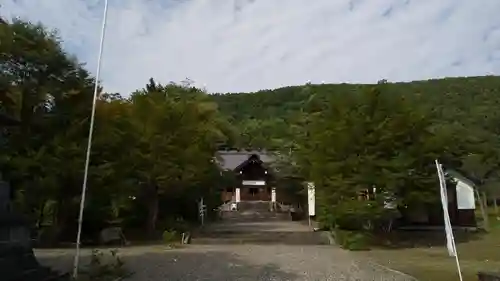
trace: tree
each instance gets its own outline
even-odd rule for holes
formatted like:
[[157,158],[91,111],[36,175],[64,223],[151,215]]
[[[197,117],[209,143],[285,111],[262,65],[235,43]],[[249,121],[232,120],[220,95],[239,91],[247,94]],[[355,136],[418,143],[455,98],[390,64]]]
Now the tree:
[[148,208],[147,225],[151,234],[156,228],[156,223],[158,219],[158,205],[161,194],[172,193],[188,185],[199,184],[204,175],[210,171],[215,164],[213,158],[215,154],[217,142],[225,137],[222,128],[223,123],[218,115],[216,105],[208,100],[206,94],[195,88],[188,88],[172,84],[165,86],[156,84],[152,79],[145,89],[135,92],[131,98],[130,119],[133,134],[129,143],[135,148],[128,152],[133,161],[133,176],[138,180],[144,200]]
[[[191,83],[161,85],[151,79],[146,86],[125,99],[116,93],[99,93],[94,139],[91,156],[88,193],[84,223],[97,229],[110,224],[135,227],[145,221],[151,233],[158,228],[164,228],[164,220],[181,218],[195,220],[197,215],[196,201],[204,197],[210,209],[218,204],[216,188],[233,179],[220,171],[214,160],[215,150],[222,145],[272,149],[282,152],[283,160],[278,164],[284,178],[296,177],[316,181],[325,221],[331,222],[338,218],[327,218],[333,209],[349,213],[353,208],[365,220],[373,220],[382,208],[382,197],[366,202],[351,200],[362,190],[374,187],[388,195],[397,195],[401,204],[416,205],[432,201],[435,194],[435,172],[432,163],[435,157],[447,165],[460,167],[481,179],[483,189],[492,194],[498,191],[500,152],[497,141],[500,132],[496,107],[500,100],[500,79],[496,77],[471,77],[399,83],[382,82],[375,85],[306,85],[242,94],[207,95],[204,91],[191,87]],[[64,51],[57,34],[40,25],[20,20],[0,21],[0,111],[21,120],[21,127],[5,129],[0,149],[0,169],[15,189],[17,206],[41,225],[50,224],[58,236],[74,237],[83,173],[83,167],[94,84],[94,79],[76,59]]]
[[[213,159],[217,145],[234,139],[234,131],[219,113],[217,107],[204,92],[190,86],[166,85],[157,84],[151,79],[145,88],[134,93],[126,100],[116,93],[99,93],[96,114],[96,122],[89,170],[88,187],[84,221],[84,237],[110,224],[132,225],[136,222],[146,221],[150,232],[155,231],[158,218],[184,216],[188,215],[184,209],[191,209],[192,204],[196,215],[196,200],[207,195],[221,176],[218,167]],[[63,51],[59,38],[41,25],[17,20],[0,25],[0,47],[2,58],[0,66],[0,109],[22,120],[20,128],[9,130],[2,148],[1,169],[16,191],[17,206],[36,221],[39,228],[46,224],[50,225],[52,239],[64,238],[73,239],[78,211],[83,173],[86,143],[93,93],[94,79],[76,60]],[[158,214],[158,200],[170,200],[179,206],[170,206],[164,213]]]
[[[421,109],[410,104],[402,97],[384,93],[384,85],[379,85],[366,92],[355,95],[346,95],[331,102],[327,110],[318,112],[314,115],[307,131],[307,138],[302,139],[300,155],[301,165],[308,167],[308,177],[316,184],[319,208],[319,219],[331,226],[359,221],[358,227],[362,227],[366,222],[370,225],[385,214],[384,201],[396,197],[400,205],[416,206],[434,202],[437,198],[435,172],[433,165],[435,158],[447,158],[449,154],[459,142],[455,141],[452,148],[448,137],[432,132],[431,116]],[[376,190],[376,196],[367,201],[358,200],[359,195],[366,190]]]
[[0,90],[2,94],[2,106],[5,111],[18,118],[21,122],[20,128],[10,130],[7,141],[7,146],[2,147],[4,158],[1,164],[3,170],[17,192],[19,202],[29,213],[34,212],[40,221],[45,219],[46,206],[51,205],[52,222],[62,229],[71,218],[72,210],[77,204],[83,166],[85,135],[92,97],[93,79],[74,59],[62,50],[60,42],[55,33],[50,32],[40,24],[34,24],[18,20],[0,25],[0,55]]

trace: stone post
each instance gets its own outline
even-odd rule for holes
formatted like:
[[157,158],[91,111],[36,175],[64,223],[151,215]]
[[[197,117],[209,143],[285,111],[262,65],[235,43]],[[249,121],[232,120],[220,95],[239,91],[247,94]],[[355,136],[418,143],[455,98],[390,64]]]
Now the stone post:
[[235,199],[236,203],[239,203],[241,200],[241,195],[240,191],[241,191],[239,187],[237,187],[235,191],[236,191],[235,194]]

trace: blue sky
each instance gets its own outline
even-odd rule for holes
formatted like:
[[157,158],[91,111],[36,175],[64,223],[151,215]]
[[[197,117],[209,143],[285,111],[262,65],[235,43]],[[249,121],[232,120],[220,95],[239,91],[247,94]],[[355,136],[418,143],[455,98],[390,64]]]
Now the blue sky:
[[[110,4],[101,78],[107,91],[119,92],[125,95],[145,85],[150,76],[161,82],[181,81],[187,78],[211,92],[239,92],[301,84],[310,81],[314,83],[362,82],[369,83],[382,79],[393,81],[406,81],[451,76],[466,76],[500,74],[500,0],[268,0],[109,0]],[[2,0],[0,15],[8,18],[17,17],[33,21],[40,21],[50,28],[58,29],[67,50],[86,63],[89,70],[95,74],[103,0]]]

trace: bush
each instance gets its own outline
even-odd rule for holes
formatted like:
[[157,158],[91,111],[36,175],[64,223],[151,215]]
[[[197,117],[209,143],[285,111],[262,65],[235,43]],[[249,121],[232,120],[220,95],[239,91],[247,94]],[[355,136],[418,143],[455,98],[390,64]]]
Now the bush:
[[321,207],[318,219],[322,228],[331,229],[339,229],[352,231],[375,232],[382,230],[387,231],[389,223],[400,215],[398,209],[386,209],[382,203],[373,200],[369,201],[361,200],[345,200],[347,201],[338,202],[334,205],[319,206]]
[[167,229],[170,231],[174,230],[178,233],[189,232],[192,226],[189,222],[181,218],[175,218],[177,219],[170,218],[169,219],[165,219],[159,222],[158,226],[157,224],[158,229]]
[[170,244],[178,240],[178,234],[176,231],[172,230],[165,230],[162,235],[162,238],[165,243]]
[[371,244],[372,238],[371,234],[367,232],[355,231],[344,230],[338,229],[334,229],[332,233],[334,237],[336,243],[341,247],[348,250],[354,251],[369,250]]

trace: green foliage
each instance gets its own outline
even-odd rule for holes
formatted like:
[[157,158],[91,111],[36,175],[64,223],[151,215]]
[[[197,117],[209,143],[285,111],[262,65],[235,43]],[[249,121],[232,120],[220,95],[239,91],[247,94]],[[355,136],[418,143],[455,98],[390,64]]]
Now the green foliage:
[[320,200],[325,206],[325,212],[321,212],[327,226],[332,223],[332,200],[341,193],[343,198],[356,196],[361,189],[369,189],[373,186],[390,197],[397,191],[400,205],[422,205],[436,200],[436,180],[433,162],[437,157],[448,167],[458,168],[482,182],[480,188],[498,199],[500,176],[500,151],[498,143],[500,118],[496,106],[500,101],[500,77],[494,76],[450,78],[404,83],[389,83],[385,81],[376,85],[339,84],[335,85],[304,85],[244,94],[219,94],[212,97],[219,105],[221,112],[229,116],[234,124],[247,134],[239,139],[240,147],[264,147],[281,151],[280,164],[285,174],[291,174],[304,180],[314,180],[319,187]]
[[[374,227],[398,216],[397,212],[383,209],[384,201],[393,198],[398,205],[420,206],[435,202],[437,198],[434,159],[440,159],[446,166],[460,168],[468,174],[482,181],[482,188],[490,194],[498,194],[500,148],[496,140],[500,131],[498,126],[499,116],[495,107],[500,101],[500,78],[492,76],[485,77],[451,78],[405,83],[390,83],[383,81],[376,85],[309,85],[245,94],[230,94],[213,96],[220,106],[222,112],[228,114],[244,131],[250,131],[253,138],[261,138],[257,147],[275,148],[277,143],[280,151],[279,168],[286,175],[292,175],[316,183],[319,209],[318,218],[324,227],[340,226],[350,229],[365,229],[367,225]],[[361,191],[376,188],[377,197],[361,202],[356,199]],[[240,140],[242,146],[256,147],[255,142],[244,136]],[[273,124],[265,127],[263,138],[256,124]]]
[[[80,64],[62,50],[59,39],[40,25],[15,20],[11,23],[0,25],[0,53],[2,57],[0,61],[0,76],[2,97],[8,97],[8,102],[1,101],[4,111],[20,120],[20,126],[8,129],[6,142],[0,149],[2,156],[0,166],[5,178],[9,180],[18,194],[22,194],[22,202],[17,202],[39,225],[49,220],[58,224],[64,224],[73,220],[72,214],[76,214],[84,157],[85,131],[88,126],[87,118],[92,99],[92,81],[88,72],[84,70]],[[46,208],[51,201],[55,201],[50,210]]]
[[[413,107],[405,100],[396,98],[377,87],[358,94],[353,94],[341,100],[332,101],[327,109],[313,115],[307,131],[307,138],[303,138],[299,152],[308,166],[307,176],[316,184],[321,220],[333,220],[334,226],[345,220],[361,225],[368,223],[370,226],[384,214],[384,201],[391,197],[397,197],[404,205],[422,204],[428,201],[433,202],[436,198],[433,160],[439,157],[447,157],[441,143],[448,143],[442,135],[436,136],[431,133],[432,124],[426,114],[421,109]],[[358,201],[358,195],[365,190],[374,190],[380,195],[369,201]]]
[[358,251],[369,250],[370,248],[372,237],[370,233],[368,232],[355,231],[343,230],[337,228],[333,230],[332,234],[334,237],[336,243],[341,247],[348,250],[353,251]]
[[[500,103],[500,77],[453,78],[405,83],[388,83],[384,81],[376,85],[308,85],[242,94],[220,94],[210,95],[187,84],[160,84],[151,79],[145,86],[125,98],[113,93],[99,93],[91,158],[84,231],[89,238],[107,225],[119,225],[125,228],[147,228],[150,234],[161,228],[156,223],[181,219],[192,222],[197,220],[197,201],[203,197],[209,211],[221,204],[218,188],[234,185],[234,175],[221,172],[214,158],[215,152],[221,145],[272,149],[278,152],[275,167],[279,174],[274,184],[289,189],[295,201],[304,201],[304,190],[300,183],[305,180],[315,182],[318,196],[318,218],[323,226],[368,231],[397,216],[397,212],[384,209],[384,201],[392,199],[399,205],[419,206],[434,202],[437,198],[434,159],[438,158],[446,165],[455,166],[480,179],[482,188],[490,194],[499,195],[500,147],[498,143],[500,116],[495,106]],[[0,146],[0,170],[16,191],[16,206],[33,219],[39,228],[48,225],[51,238],[73,240],[76,226],[93,93],[94,79],[77,60],[65,52],[57,35],[38,24],[15,20],[0,25],[0,110],[21,120],[20,126],[4,129]],[[376,188],[376,196],[367,201],[357,200],[359,192]]]
[[[269,148],[275,142],[287,144],[286,149],[293,147],[293,138],[302,131],[302,126],[307,122],[306,117],[303,113],[319,112],[328,107],[328,101],[341,102],[346,97],[358,94],[370,89],[373,85],[345,84],[330,84],[314,85],[310,85],[287,87],[274,90],[265,90],[254,93],[236,94],[218,94],[211,97],[218,104],[221,112],[229,116],[231,121],[238,127],[246,131],[245,124],[249,122],[271,123],[276,124],[273,130],[267,130],[263,137],[268,141],[265,147]],[[425,107],[430,111],[435,111],[431,122],[442,125],[466,128],[469,134],[473,131],[477,134],[484,129],[493,130],[498,129],[498,114],[495,109],[495,105],[500,101],[500,77],[494,76],[486,76],[484,77],[450,78],[422,81],[380,84],[386,94],[407,99],[412,104]],[[240,146],[253,146],[243,139]],[[486,138],[482,133],[479,138],[484,142]],[[263,132],[257,129],[255,134],[259,135]]]
[[169,244],[174,243],[172,242],[176,242],[179,240],[179,236],[177,232],[174,230],[165,230],[162,235],[163,242]]
[[346,230],[357,231],[370,231],[379,230],[378,228],[386,222],[394,218],[399,214],[397,210],[391,209],[386,209],[382,206],[379,205],[380,203],[374,200],[365,201],[363,200],[344,200],[328,208],[321,204],[321,213],[320,217],[324,226],[328,227],[330,229],[338,228]]
[[[218,111],[218,107],[205,92],[187,85],[161,85],[151,79],[144,89],[138,90],[126,99],[117,94],[99,93],[89,173],[84,225],[84,238],[94,240],[100,229],[110,225],[118,225],[130,228],[148,228],[150,233],[155,233],[157,221],[180,217],[196,221],[197,203],[200,197],[206,197],[209,211],[219,203],[212,195],[221,177],[219,168],[213,158],[219,143],[230,143],[235,133],[227,121]],[[39,24],[16,20],[0,24],[0,74],[1,110],[19,119],[22,124],[18,127],[7,128],[0,149],[0,167],[4,176],[16,191],[16,206],[33,219],[38,227],[47,226],[54,240],[73,240],[76,228],[93,92],[94,80],[78,61],[63,51],[59,37]],[[165,207],[159,208],[159,202],[168,202]]]

